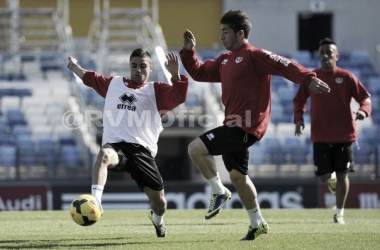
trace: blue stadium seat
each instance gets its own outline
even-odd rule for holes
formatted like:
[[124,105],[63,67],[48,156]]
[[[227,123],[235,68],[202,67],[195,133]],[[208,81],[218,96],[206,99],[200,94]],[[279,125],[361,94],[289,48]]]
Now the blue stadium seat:
[[273,75],[272,78],[272,86],[273,90],[277,92],[276,90],[281,87],[285,87],[289,85],[288,84],[284,78],[280,76]]
[[59,163],[59,157],[60,157],[58,144],[56,142],[52,137],[42,137],[44,138],[39,138],[37,142],[39,154],[42,164],[48,167],[54,167],[58,165]]
[[265,164],[265,152],[264,148],[261,145],[255,144],[249,148],[249,163],[252,164],[256,165]]
[[280,140],[276,137],[272,136],[267,136],[263,138],[263,144],[267,146],[280,146],[281,144]]
[[0,146],[3,145],[14,145],[15,143],[15,141],[13,135],[9,134],[0,134]]
[[300,147],[301,145],[301,141],[299,137],[293,136],[291,137],[287,136],[289,137],[285,137],[284,142],[284,146],[287,147]]
[[193,107],[200,106],[201,104],[200,98],[198,94],[196,93],[188,93],[187,99],[186,99],[185,103],[186,107],[192,108]]
[[308,147],[302,145],[300,139],[297,137],[293,136],[291,137],[287,137],[285,138],[284,147],[284,152],[290,159],[290,163],[295,164],[305,164],[307,159]]
[[370,77],[368,81],[368,90],[372,95],[379,94],[380,96],[380,77]]
[[14,125],[12,129],[12,133],[16,139],[18,136],[25,135],[31,135],[31,132],[28,126],[29,125],[23,125],[18,124]]
[[16,145],[18,149],[18,153],[19,161],[21,166],[34,166],[38,164],[38,156],[35,142],[34,141],[31,136],[25,135],[23,135],[16,138]]
[[24,116],[22,111],[19,109],[9,109],[6,111],[6,115],[8,123],[9,126],[12,127],[15,125],[26,125],[27,123]]
[[5,96],[10,96],[11,94],[11,89],[4,88],[0,88],[0,99]]
[[0,116],[0,135],[4,134],[8,134],[9,132],[9,128],[7,124],[6,119],[4,116]]
[[361,132],[361,136],[359,136],[359,141],[361,138],[361,137],[366,141],[370,143],[375,143],[378,141],[379,141],[380,132],[378,126],[376,125],[372,125],[374,126],[366,126],[362,127]]
[[77,167],[81,165],[80,149],[78,146],[66,145],[62,147],[62,152],[61,150],[62,156],[62,161],[65,167],[70,168],[72,168]]
[[289,119],[288,119],[284,113],[284,109],[282,105],[274,104],[272,104],[271,111],[271,122],[275,124],[277,124],[283,122],[288,122]]
[[32,91],[30,89],[24,88],[13,88],[15,89],[11,89],[11,95],[13,96],[17,96],[21,98],[25,97],[26,96],[30,96],[32,95]]
[[282,146],[280,140],[276,137],[268,136],[270,137],[264,137],[263,143],[264,145],[265,155],[268,160],[269,158],[270,164],[280,165],[278,164],[284,164],[285,162],[285,154]]
[[0,143],[0,166],[5,167],[15,167],[17,163],[16,153],[17,151],[15,146],[9,145],[1,145]]
[[60,146],[71,145],[76,145],[76,142],[74,137],[72,136],[61,136],[58,140]]
[[293,99],[297,92],[295,85],[291,85],[284,87],[280,87],[277,92],[279,97],[280,97],[281,103],[293,103]]
[[265,154],[268,159],[269,157],[270,164],[279,165],[284,164],[285,162],[285,154],[281,145],[277,146],[274,146],[264,145],[265,149]]
[[371,65],[371,61],[370,63],[368,52],[364,50],[355,50],[351,52],[350,57],[350,62],[353,67],[356,67],[364,65]]
[[353,148],[354,156],[354,162],[361,165],[364,164],[374,164],[374,156],[376,148],[376,144],[366,143],[360,143],[359,146],[359,150],[358,148],[354,146]]

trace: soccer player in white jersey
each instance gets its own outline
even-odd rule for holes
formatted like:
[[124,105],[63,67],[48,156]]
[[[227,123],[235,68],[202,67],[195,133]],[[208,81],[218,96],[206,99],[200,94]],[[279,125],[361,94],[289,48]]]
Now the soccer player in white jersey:
[[105,103],[103,117],[103,123],[104,129],[101,149],[92,172],[92,194],[101,202],[103,190],[107,180],[108,171],[123,172],[129,172],[141,190],[148,196],[152,209],[148,215],[156,230],[157,237],[166,237],[167,231],[164,221],[164,215],[167,205],[164,195],[164,188],[163,181],[158,169],[154,158],[157,152],[157,142],[160,133],[163,129],[161,119],[163,115],[185,101],[188,88],[188,79],[183,75],[179,75],[179,62],[176,54],[167,53],[165,67],[172,76],[171,80],[172,85],[159,82],[148,82],[149,76],[153,69],[150,53],[142,49],[135,49],[130,56],[129,68],[131,73],[129,78],[121,76],[107,77],[81,67],[75,58],[69,57],[68,68],[83,80],[84,84],[95,89],[98,94],[105,98]]

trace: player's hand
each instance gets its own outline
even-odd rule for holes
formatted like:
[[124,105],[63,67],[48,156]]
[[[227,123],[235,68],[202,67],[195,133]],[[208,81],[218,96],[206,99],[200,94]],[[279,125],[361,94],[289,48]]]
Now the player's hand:
[[192,50],[196,45],[196,41],[195,37],[192,33],[191,31],[187,30],[186,30],[183,35],[184,37],[184,48],[189,49],[187,50]]
[[178,78],[177,80],[181,79],[180,78],[179,73],[179,63],[178,56],[174,53],[170,52],[172,53],[168,53],[166,56],[167,61],[165,63],[165,67],[168,71],[173,77]]
[[356,115],[355,120],[364,120],[365,117],[366,119],[366,113],[364,111],[360,110],[356,111],[358,112],[352,112]]
[[295,135],[298,136],[302,135],[302,130],[303,130],[305,126],[304,127],[304,122],[302,121],[297,121],[295,131]]
[[74,67],[78,65],[78,62],[76,58],[69,56],[71,57],[68,57],[69,62],[68,63],[68,68],[71,70],[73,70]]
[[309,84],[308,86],[309,90],[315,93],[316,94],[328,93],[330,92],[330,88],[326,83],[321,80],[317,78],[313,78]]

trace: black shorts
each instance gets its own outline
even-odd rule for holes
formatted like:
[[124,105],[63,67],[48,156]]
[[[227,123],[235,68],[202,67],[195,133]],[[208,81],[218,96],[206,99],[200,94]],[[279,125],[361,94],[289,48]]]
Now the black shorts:
[[138,144],[129,143],[123,142],[107,144],[112,146],[117,153],[119,158],[119,163],[113,168],[108,170],[115,172],[128,172],[138,185],[142,192],[144,187],[148,187],[154,190],[160,191],[160,190],[164,189],[163,181],[156,164],[155,159],[148,150],[144,147]]
[[319,176],[334,172],[354,172],[353,156],[352,147],[352,142],[348,143],[339,143],[335,144],[321,143],[313,143],[313,150],[315,170],[316,175]]
[[248,148],[256,142],[257,138],[251,134],[246,133],[245,131],[240,128],[236,126],[222,126],[211,130],[203,134],[199,137],[203,142],[211,155],[222,155],[223,160],[226,168],[229,172],[234,169],[247,176],[248,170],[249,153]]

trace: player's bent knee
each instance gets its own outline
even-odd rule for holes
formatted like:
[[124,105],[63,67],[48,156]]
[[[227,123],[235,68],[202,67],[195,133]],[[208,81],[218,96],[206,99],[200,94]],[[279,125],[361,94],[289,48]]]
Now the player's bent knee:
[[114,166],[117,164],[118,158],[117,154],[114,149],[108,148],[102,148],[100,152],[100,156],[101,158],[102,164],[106,165],[110,167],[110,166]]
[[157,205],[155,206],[161,209],[165,209],[167,205],[167,202],[165,198],[163,197],[157,201],[155,205]]
[[246,180],[246,175],[244,175],[238,171],[237,171],[233,169],[229,172],[230,176],[230,179],[232,183],[245,182]]
[[208,154],[208,152],[205,146],[202,141],[198,137],[197,139],[191,142],[188,147],[188,153],[191,158],[197,157],[203,155]]

